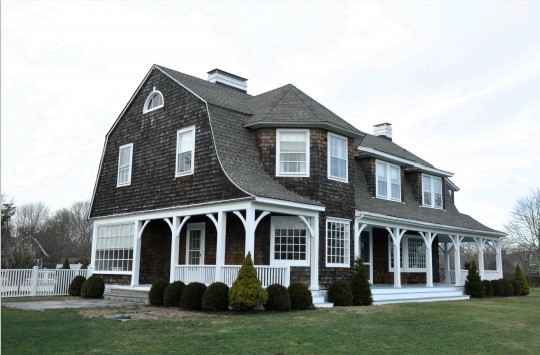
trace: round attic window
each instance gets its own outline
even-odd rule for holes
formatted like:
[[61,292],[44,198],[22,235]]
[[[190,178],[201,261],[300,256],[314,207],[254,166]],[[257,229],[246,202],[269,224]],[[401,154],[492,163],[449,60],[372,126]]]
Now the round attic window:
[[164,101],[163,96],[160,91],[155,90],[155,86],[154,89],[150,95],[148,97],[145,102],[143,110],[143,113],[146,113],[155,110],[164,106]]

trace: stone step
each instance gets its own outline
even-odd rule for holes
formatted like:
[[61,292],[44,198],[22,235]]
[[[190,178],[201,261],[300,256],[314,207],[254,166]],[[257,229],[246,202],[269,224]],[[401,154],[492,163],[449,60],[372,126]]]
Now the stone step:
[[149,302],[148,296],[149,290],[145,289],[139,289],[120,287],[116,287],[112,286],[106,290],[104,297],[105,299],[126,302],[132,302],[139,303],[148,304]]
[[149,304],[149,302],[148,298],[136,298],[128,297],[116,296],[106,295],[105,294],[104,299],[114,301],[124,302],[128,302],[144,304]]
[[378,295],[377,294],[373,295],[372,293],[373,300],[377,302],[382,301],[398,300],[419,299],[444,298],[448,298],[459,297],[463,296],[463,292],[459,291],[447,291],[445,292],[436,292],[414,293],[398,293]]
[[446,297],[442,297],[420,298],[398,299],[375,301],[374,299],[373,305],[393,304],[398,303],[404,303],[427,302],[451,301],[467,300],[471,298],[467,295],[460,295],[462,296]]

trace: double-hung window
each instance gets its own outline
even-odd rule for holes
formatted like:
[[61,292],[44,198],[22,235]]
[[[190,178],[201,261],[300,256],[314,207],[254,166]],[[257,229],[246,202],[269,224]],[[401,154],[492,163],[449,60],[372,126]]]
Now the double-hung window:
[[297,217],[287,216],[275,216],[271,218],[271,265],[309,266],[309,238],[305,223]]
[[334,133],[328,133],[328,178],[330,179],[347,182],[348,178],[348,173],[347,138],[333,134]]
[[190,127],[178,131],[177,134],[176,164],[176,177],[181,176],[193,174],[194,170],[195,144],[195,127]]
[[390,200],[401,201],[400,166],[381,161],[376,161],[376,196],[379,198],[389,199]]
[[120,145],[119,152],[118,168],[117,181],[117,187],[130,185],[131,179],[132,163],[133,147],[133,143],[121,146]]
[[423,174],[422,177],[422,192],[423,190],[422,199],[422,203],[424,207],[428,207],[442,209],[443,205],[442,192],[442,178]]
[[276,176],[294,176],[309,177],[309,130],[305,129],[278,129],[276,135]]
[[326,267],[350,267],[350,221],[346,220],[332,218],[328,218],[326,225]]
[[[426,250],[425,243],[422,237],[406,235],[402,238],[400,248],[400,266],[403,271],[416,272],[426,272]],[[389,270],[394,271],[394,247],[391,238],[389,238]]]

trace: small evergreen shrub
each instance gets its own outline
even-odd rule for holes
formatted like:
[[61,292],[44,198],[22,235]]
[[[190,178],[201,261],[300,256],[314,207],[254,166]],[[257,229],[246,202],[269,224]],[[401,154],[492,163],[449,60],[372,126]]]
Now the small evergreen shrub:
[[203,295],[202,300],[201,307],[203,311],[224,311],[228,310],[229,302],[229,287],[225,283],[221,282],[214,282],[206,289]]
[[513,296],[513,289],[512,284],[510,280],[502,279],[499,281],[502,283],[503,291],[503,295],[504,297],[508,297]]
[[328,290],[328,301],[334,303],[334,306],[351,306],[353,303],[353,296],[349,282],[341,280],[333,282],[330,286]]
[[373,300],[372,298],[372,294],[369,282],[369,275],[367,270],[364,265],[362,258],[358,257],[355,262],[350,282],[350,285],[353,297],[353,305],[372,305]]
[[204,284],[197,282],[193,282],[184,287],[182,294],[181,301],[181,306],[187,310],[200,310],[201,308],[203,295],[206,290],[206,286]]
[[185,284],[181,281],[175,281],[166,287],[164,292],[163,303],[165,307],[181,307],[181,298],[182,294]]
[[82,286],[86,280],[87,279],[83,276],[79,275],[74,278],[71,282],[69,286],[68,292],[70,296],[80,296],[81,294],[81,290]]
[[475,262],[471,261],[469,264],[467,277],[465,282],[464,289],[464,293],[473,297],[480,298],[484,297],[484,288]]
[[484,296],[487,297],[493,297],[494,293],[492,282],[488,280],[482,280],[482,283],[484,287]]
[[84,298],[100,298],[104,295],[105,285],[103,279],[97,275],[93,275],[87,279],[83,284],[81,288],[81,296]]
[[84,258],[86,259],[83,259],[82,264],[80,268],[81,269],[88,269],[89,263],[88,259]]
[[511,282],[513,289],[513,296],[520,296],[522,293],[521,286],[520,282],[514,279],[515,280],[511,280]]
[[528,295],[530,292],[529,285],[527,279],[525,275],[519,266],[520,265],[516,265],[516,268],[515,275],[514,279],[520,283],[520,287],[521,295]]
[[494,293],[493,291],[494,296],[498,296],[500,297],[504,296],[504,289],[501,280],[503,279],[499,279],[497,280],[492,280],[491,283],[493,287]]
[[70,269],[70,265],[68,260],[66,257],[63,262],[63,264],[61,269]]
[[265,304],[268,298],[267,292],[262,288],[261,283],[257,278],[257,274],[252,261],[251,255],[249,251],[238,274],[236,281],[233,283],[230,294],[230,304],[233,310],[250,310],[259,305]]
[[289,293],[291,302],[291,309],[296,310],[302,310],[311,309],[313,302],[311,293],[307,287],[307,286],[301,283],[292,283],[288,289]]
[[270,310],[277,311],[289,311],[291,308],[291,301],[288,290],[283,286],[279,284],[274,284],[267,287],[266,291],[268,294],[268,299],[264,309]]
[[151,305],[160,306],[164,305],[164,296],[165,290],[169,284],[166,280],[162,279],[159,279],[152,284],[148,297],[149,297],[149,301]]

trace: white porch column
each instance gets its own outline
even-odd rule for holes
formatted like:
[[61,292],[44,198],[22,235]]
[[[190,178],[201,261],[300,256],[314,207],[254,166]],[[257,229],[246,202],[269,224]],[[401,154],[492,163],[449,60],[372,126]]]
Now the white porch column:
[[484,279],[484,268],[485,270],[484,263],[484,253],[485,239],[481,238],[474,238],[478,248],[478,268],[481,279]]
[[216,252],[216,263],[215,282],[223,281],[223,266],[225,262],[225,255],[226,233],[226,220],[227,212],[219,211],[217,215],[217,221],[211,213],[206,215],[213,221],[217,231]]
[[180,233],[182,228],[190,217],[189,215],[185,217],[173,217],[173,222],[171,228],[172,232],[171,249],[170,276],[170,281],[171,283],[175,281],[175,267],[178,263],[179,257]]
[[502,257],[502,244],[500,240],[498,240],[493,242],[495,247],[496,253],[496,270],[497,270],[499,274],[499,278],[503,278],[503,274]]
[[442,250],[445,258],[445,282],[448,286],[449,285],[451,280],[450,271],[450,250],[447,242],[444,242],[443,245],[444,246]]
[[[97,232],[98,228],[95,222],[93,224],[92,239],[92,243],[91,258],[89,267],[90,267],[94,268],[92,269],[93,271],[96,267],[95,262],[96,257],[97,237]],[[88,275],[87,279],[89,277]]]
[[297,216],[302,220],[306,226],[310,235],[310,285],[309,289],[312,291],[317,291],[320,289],[318,279],[319,281],[319,216],[317,215],[313,217],[311,217],[309,223],[306,217],[302,216]]
[[254,255],[255,247],[255,209],[250,206],[246,211],[246,224],[245,229],[246,231],[245,250],[246,257],[248,253],[252,253],[251,254],[254,266],[255,264],[255,253]]
[[131,287],[139,285],[140,260],[141,250],[141,239],[144,229],[151,220],[142,221],[138,220],[135,221],[134,244],[133,256],[132,265],[132,270]]
[[393,242],[394,254],[394,288],[401,288],[401,267],[400,248],[401,240],[406,230],[401,230],[398,228],[390,229],[389,227],[385,227],[391,237]]
[[426,287],[433,287],[433,274],[432,251],[432,243],[437,234],[429,232],[419,232],[423,239],[426,245],[426,264],[427,269],[426,276]]
[[455,268],[454,266],[455,272],[455,285],[460,286],[462,285],[461,280],[461,269],[460,248],[461,242],[463,238],[458,235],[449,235],[450,239],[451,238],[454,245],[454,258]]

